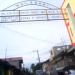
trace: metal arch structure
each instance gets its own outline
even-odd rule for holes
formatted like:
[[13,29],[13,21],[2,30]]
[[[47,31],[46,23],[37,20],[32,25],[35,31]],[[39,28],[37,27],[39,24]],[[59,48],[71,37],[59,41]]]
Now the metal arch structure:
[[26,1],[22,1],[14,4],[4,9],[5,10],[17,10],[19,8],[30,5],[35,5],[44,7],[48,9],[61,9],[57,7],[56,6],[42,1],[32,0],[24,0]]
[[[61,9],[51,4],[44,2],[40,1],[28,0],[29,1],[25,1],[19,2],[10,6],[5,9],[1,11],[0,12],[0,23],[5,23],[18,22],[22,22],[37,21],[45,21],[60,20],[64,20],[63,15],[62,14],[66,15],[66,13],[61,13]],[[29,6],[27,5],[35,5],[44,7],[47,9],[33,9],[23,10],[19,10],[17,9],[25,6]],[[68,20],[68,18],[64,19],[67,20]]]

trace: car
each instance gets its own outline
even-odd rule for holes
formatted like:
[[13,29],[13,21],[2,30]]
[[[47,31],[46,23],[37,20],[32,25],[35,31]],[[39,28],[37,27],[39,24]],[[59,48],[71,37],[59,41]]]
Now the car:
[[70,70],[65,71],[65,74],[68,75],[75,75],[75,70],[70,69]]
[[43,71],[41,70],[36,70],[36,75],[43,75]]
[[69,70],[69,75],[75,75],[75,70]]

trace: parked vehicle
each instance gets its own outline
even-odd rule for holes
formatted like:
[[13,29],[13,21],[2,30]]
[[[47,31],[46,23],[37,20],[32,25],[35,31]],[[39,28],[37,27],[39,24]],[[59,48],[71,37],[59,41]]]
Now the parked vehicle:
[[75,70],[69,69],[71,70],[65,71],[65,73],[67,75],[75,75]]
[[36,70],[36,75],[44,75],[43,71],[41,70]]

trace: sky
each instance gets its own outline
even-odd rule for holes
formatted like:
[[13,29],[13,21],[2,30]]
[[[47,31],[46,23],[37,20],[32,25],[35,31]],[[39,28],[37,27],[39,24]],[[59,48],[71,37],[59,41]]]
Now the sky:
[[[24,61],[24,64],[27,66],[32,63],[36,63],[38,62],[37,49],[39,52],[39,54],[41,62],[42,62],[50,58],[50,51],[53,46],[60,45],[70,44],[70,40],[68,34],[65,24],[63,20],[59,20],[55,21],[41,21],[27,22],[23,22],[7,23],[0,23],[0,58],[5,58],[5,53],[7,58],[12,57],[23,57]],[[2,10],[15,3],[22,1],[23,0],[0,0],[0,2],[3,2],[0,5],[0,10]],[[49,3],[53,5],[55,5],[55,6],[60,8],[63,2],[63,0],[39,0],[42,1]],[[33,6],[29,5],[31,6],[27,6],[20,8],[19,9],[19,10],[32,9],[46,9],[45,7],[37,6]]]

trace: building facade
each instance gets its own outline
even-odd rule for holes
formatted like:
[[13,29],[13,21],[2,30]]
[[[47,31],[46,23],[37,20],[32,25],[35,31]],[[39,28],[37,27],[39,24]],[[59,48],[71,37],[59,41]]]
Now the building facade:
[[50,75],[51,68],[51,64],[49,60],[48,60],[44,62],[42,66],[43,71],[46,75]]
[[64,46],[60,46],[54,47],[53,53],[54,51],[53,55],[54,53],[53,57],[54,56],[51,61],[51,62],[56,69],[57,70],[61,70],[68,67],[68,69],[71,68],[75,68],[75,47],[68,45]]
[[[62,10],[62,12],[64,19],[68,18],[68,20],[64,20],[65,22],[65,26],[66,24],[67,29],[71,42],[72,45],[75,46],[75,0],[64,0],[64,1],[61,8]],[[67,15],[64,15],[65,14]]]
[[56,46],[52,48],[50,52],[51,58],[50,60],[53,60],[54,56],[55,57],[62,52],[69,49],[71,46],[69,45],[65,45],[63,46]]
[[22,71],[20,70],[22,69],[19,69],[12,65],[8,62],[4,60],[0,59],[0,75],[23,75]]
[[22,65],[23,61],[22,57],[14,57],[12,58],[6,58],[6,61],[10,63],[9,64],[14,66],[18,69],[22,69]]

